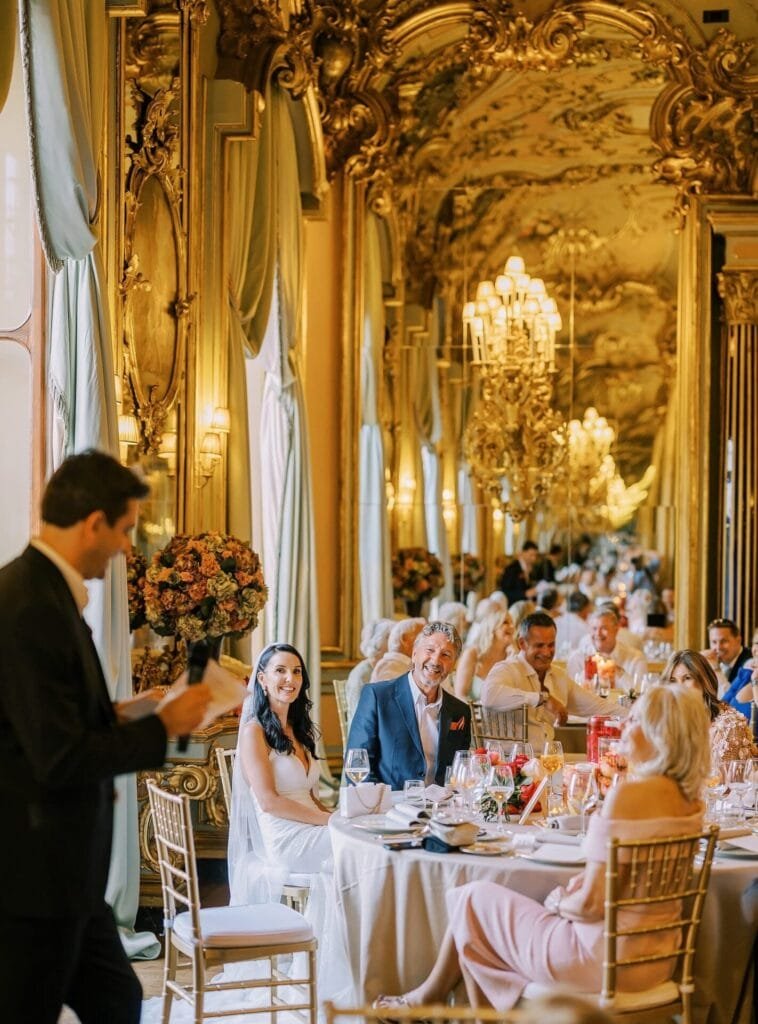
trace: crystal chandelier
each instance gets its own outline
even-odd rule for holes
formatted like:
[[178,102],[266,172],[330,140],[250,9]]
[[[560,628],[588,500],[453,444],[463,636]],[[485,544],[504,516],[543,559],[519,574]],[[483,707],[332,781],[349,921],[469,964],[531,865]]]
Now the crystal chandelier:
[[521,257],[511,256],[495,282],[485,281],[478,284],[476,300],[463,305],[464,347],[471,349],[471,362],[479,381],[478,401],[468,421],[463,440],[463,450],[473,477],[494,505],[517,521],[530,514],[549,490],[566,453],[565,422],[552,405],[555,370],[555,337],[562,324],[555,301],[548,296],[542,279],[529,277]]

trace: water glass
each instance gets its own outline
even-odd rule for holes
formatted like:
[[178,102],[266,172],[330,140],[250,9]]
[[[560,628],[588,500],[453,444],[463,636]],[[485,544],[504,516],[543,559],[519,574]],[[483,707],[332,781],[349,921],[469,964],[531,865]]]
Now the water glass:
[[[502,833],[505,831],[503,819],[503,809],[515,789],[512,767],[507,763],[502,763],[491,766],[486,781],[486,790],[495,802],[498,810],[497,819],[497,830]],[[506,811],[505,818],[509,820]]]
[[568,793],[568,802],[571,813],[581,813],[581,836],[586,835],[586,814],[597,802],[599,794],[594,764],[575,764],[569,784]]
[[369,758],[367,750],[363,748],[352,748],[347,751],[345,762],[345,774],[348,779],[356,785],[362,782],[368,777],[370,770]]
[[424,780],[416,779],[404,781],[404,800],[413,805],[425,810],[426,802],[426,788]]
[[726,762],[726,779],[730,798],[729,803],[735,808],[737,816],[740,821],[745,821],[746,811],[744,800],[751,787],[752,760],[732,760]]

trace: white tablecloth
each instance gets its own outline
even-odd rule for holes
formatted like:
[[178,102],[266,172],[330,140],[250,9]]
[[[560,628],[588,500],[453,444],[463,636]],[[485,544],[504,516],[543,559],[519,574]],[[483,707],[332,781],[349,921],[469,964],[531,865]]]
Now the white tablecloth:
[[[433,854],[421,850],[385,851],[379,838],[351,826],[349,822],[334,815],[331,824],[337,894],[345,919],[353,978],[359,998],[371,1001],[380,993],[401,993],[419,984],[430,971],[447,924],[445,892],[472,880],[493,880],[540,901],[558,884],[564,884],[578,870],[574,867],[549,866],[518,857],[487,857],[462,854]],[[743,983],[750,968],[756,929],[744,919],[739,897],[758,872],[758,860],[715,862],[701,930],[697,966],[696,1020],[701,1024],[749,1024],[750,991],[741,1014],[736,1015]]]

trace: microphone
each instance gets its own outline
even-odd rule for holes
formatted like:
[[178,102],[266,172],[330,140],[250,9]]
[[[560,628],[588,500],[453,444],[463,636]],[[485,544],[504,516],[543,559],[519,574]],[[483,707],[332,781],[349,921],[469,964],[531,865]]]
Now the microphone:
[[[188,685],[193,685],[202,682],[210,655],[208,644],[203,640],[190,644],[188,654]],[[178,742],[178,752],[187,753],[189,735],[180,735]]]

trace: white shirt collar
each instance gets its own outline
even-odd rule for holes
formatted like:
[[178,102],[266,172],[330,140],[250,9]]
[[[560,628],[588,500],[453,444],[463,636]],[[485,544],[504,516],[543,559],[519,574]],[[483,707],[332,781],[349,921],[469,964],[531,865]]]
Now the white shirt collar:
[[410,671],[407,676],[410,688],[413,703],[418,713],[420,703],[427,709],[433,710],[441,708],[442,696],[442,685],[438,687],[437,697],[433,702],[428,703],[425,695],[416,684],[413,678],[412,671]]
[[39,538],[31,538],[30,544],[37,550],[51,561],[61,573],[70,590],[80,615],[81,615],[89,600],[89,594],[84,579],[78,571],[51,546]]

